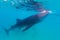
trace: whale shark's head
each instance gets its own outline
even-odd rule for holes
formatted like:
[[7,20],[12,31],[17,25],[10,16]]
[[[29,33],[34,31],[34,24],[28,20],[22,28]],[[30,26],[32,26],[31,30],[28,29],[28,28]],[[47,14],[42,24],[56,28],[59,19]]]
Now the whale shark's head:
[[51,14],[53,12],[49,10],[43,10],[39,13],[40,15],[39,16],[41,17],[47,15],[47,14]]

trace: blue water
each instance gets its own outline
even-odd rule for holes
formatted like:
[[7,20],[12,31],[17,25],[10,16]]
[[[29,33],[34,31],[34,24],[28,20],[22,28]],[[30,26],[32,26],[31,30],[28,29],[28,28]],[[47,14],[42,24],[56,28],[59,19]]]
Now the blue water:
[[[23,9],[16,9],[15,7],[11,6],[10,1],[10,0],[7,2],[3,2],[3,0],[1,0],[0,3],[0,40],[60,40],[60,16],[52,15],[53,13],[48,15],[43,21],[33,26],[31,27],[33,28],[31,28],[25,32],[21,32],[20,30],[16,29],[10,32],[9,35],[10,36],[7,36],[5,31],[4,31],[3,27],[8,29],[8,27],[9,29],[11,25],[15,24],[16,20],[16,18],[18,18],[23,19],[27,17],[38,13],[39,12],[33,11],[27,11]],[[36,1],[40,1],[44,3],[43,6],[44,4],[45,8],[49,9],[50,10],[54,11],[55,14],[60,14],[60,1],[58,0],[38,0]]]

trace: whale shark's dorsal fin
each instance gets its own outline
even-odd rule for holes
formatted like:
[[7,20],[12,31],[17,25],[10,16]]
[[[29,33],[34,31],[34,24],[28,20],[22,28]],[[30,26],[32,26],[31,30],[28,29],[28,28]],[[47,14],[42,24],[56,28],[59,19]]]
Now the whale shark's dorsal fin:
[[19,23],[23,20],[20,19],[16,19],[17,23]]

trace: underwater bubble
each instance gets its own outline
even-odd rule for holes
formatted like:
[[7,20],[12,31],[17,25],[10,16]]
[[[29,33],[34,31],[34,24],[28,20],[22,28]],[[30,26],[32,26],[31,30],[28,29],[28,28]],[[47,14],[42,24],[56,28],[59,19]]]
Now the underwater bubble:
[[2,1],[7,2],[9,0],[4,0]]
[[11,4],[12,6],[15,5],[15,2],[11,1]]
[[54,12],[50,10],[47,12],[52,13]]

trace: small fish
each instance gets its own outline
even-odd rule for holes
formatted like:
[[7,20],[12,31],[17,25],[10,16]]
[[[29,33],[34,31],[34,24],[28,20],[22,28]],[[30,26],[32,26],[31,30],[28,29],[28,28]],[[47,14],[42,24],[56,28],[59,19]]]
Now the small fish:
[[7,29],[4,29],[6,32],[8,36],[9,32],[10,31],[16,29],[14,28],[19,28],[19,29],[24,27],[26,28],[22,30],[23,32],[26,31],[34,25],[42,21],[49,13],[47,10],[43,10],[41,13],[34,15],[28,17],[22,20],[20,19],[16,19],[16,24],[12,25],[11,28]]

